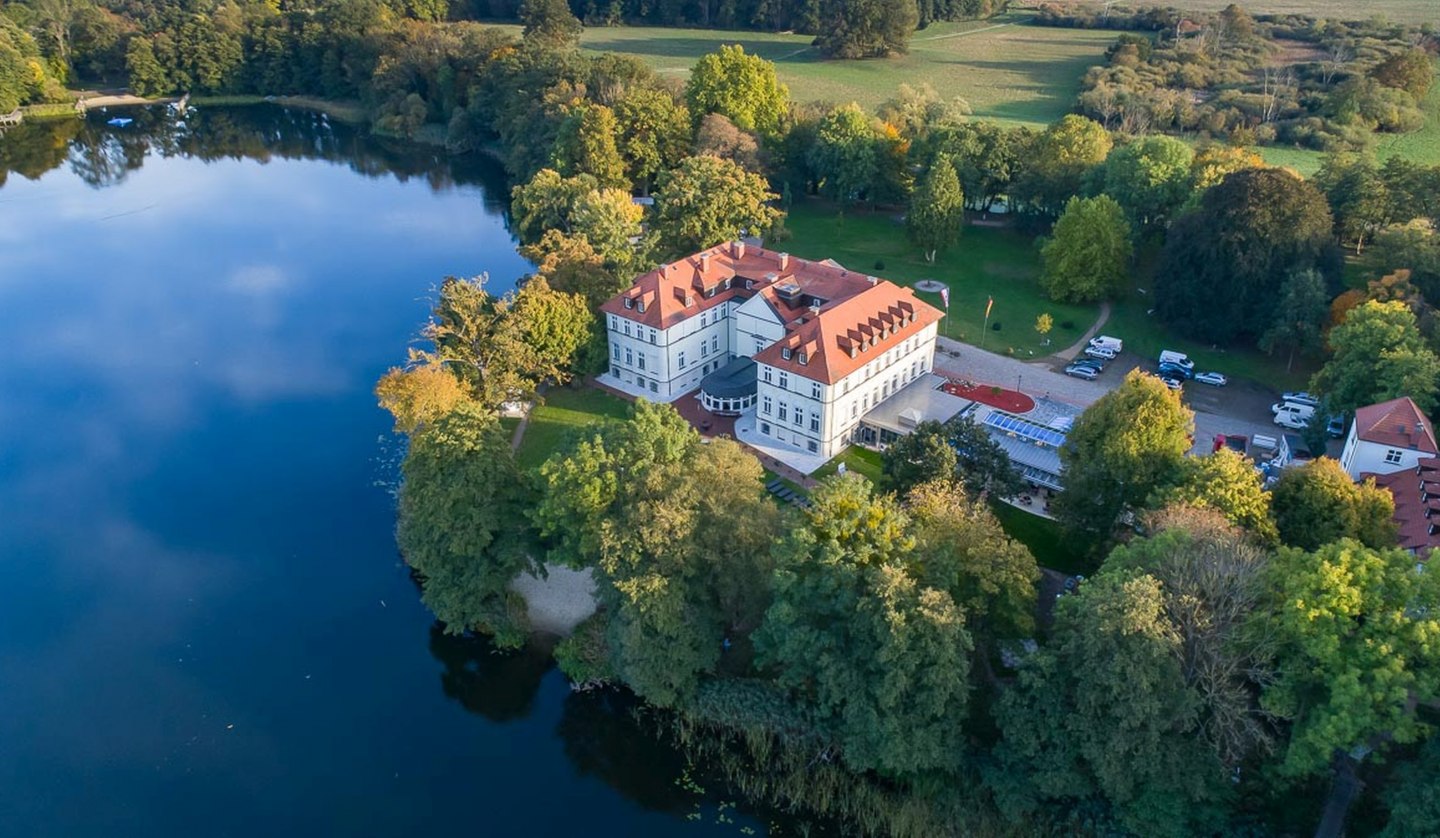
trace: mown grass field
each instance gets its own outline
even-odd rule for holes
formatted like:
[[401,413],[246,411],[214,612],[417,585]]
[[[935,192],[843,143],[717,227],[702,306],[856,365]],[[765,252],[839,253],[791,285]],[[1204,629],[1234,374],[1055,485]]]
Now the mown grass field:
[[[1405,134],[1378,134],[1375,150],[1377,159],[1382,162],[1396,156],[1406,158],[1425,165],[1440,165],[1440,74],[1422,104],[1427,120],[1420,130]],[[1325,154],[1318,151],[1271,146],[1258,149],[1265,160],[1272,165],[1291,167],[1307,176],[1313,175],[1321,166]]]
[[533,408],[527,427],[516,455],[517,464],[524,471],[534,471],[573,434],[590,425],[609,419],[624,419],[628,414],[629,402],[593,387],[557,388],[546,392],[544,403]]
[[[1342,20],[1365,19],[1380,16],[1392,21],[1417,24],[1428,22],[1440,23],[1440,6],[1431,0],[1327,0],[1247,0],[1239,5],[1252,14],[1302,14],[1316,17]],[[1177,0],[1157,5],[1171,5],[1194,11],[1220,11],[1234,0]],[[1144,7],[1158,4],[1145,0],[1126,0],[1116,6]]]
[[959,96],[968,102],[976,117],[1027,125],[1047,125],[1067,112],[1078,94],[1080,78],[1088,67],[1098,63],[1117,33],[1029,26],[1027,14],[1017,13],[986,21],[938,24],[915,34],[909,55],[894,58],[853,61],[824,60],[810,45],[810,36],[758,32],[640,27],[589,28],[582,34],[582,45],[586,50],[637,55],[661,72],[683,79],[697,58],[726,44],[742,44],[746,50],[776,63],[779,75],[796,101],[857,102],[868,110],[894,95],[899,85],[928,83],[945,96]]
[[[990,323],[1002,328],[985,332],[984,345],[987,349],[1026,358],[1046,356],[1073,343],[1096,319],[1098,306],[1057,304],[1047,299],[1038,283],[1040,264],[1033,237],[1006,229],[966,226],[956,247],[939,254],[934,265],[926,263],[918,249],[908,242],[903,225],[894,213],[853,210],[841,215],[830,203],[807,202],[794,205],[786,222],[793,238],[775,245],[804,258],[833,258],[850,269],[874,274],[907,286],[923,279],[935,279],[950,286],[949,314],[941,324],[941,334],[980,345],[987,299],[995,297]],[[1050,313],[1054,323],[1047,346],[1033,326],[1041,313]],[[921,299],[943,308],[939,294],[920,292]]]

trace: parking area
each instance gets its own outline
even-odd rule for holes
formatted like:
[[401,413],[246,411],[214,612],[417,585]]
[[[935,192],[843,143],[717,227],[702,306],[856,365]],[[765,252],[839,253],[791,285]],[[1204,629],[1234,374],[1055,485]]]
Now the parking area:
[[[935,366],[938,373],[1006,387],[1014,387],[1035,397],[1047,396],[1084,408],[1118,385],[1129,371],[1136,368],[1156,373],[1158,360],[1124,352],[1109,362],[1095,380],[1088,381],[1063,374],[1064,363],[1026,362],[978,349],[972,346],[941,338],[937,349]],[[1196,430],[1193,454],[1210,453],[1216,434],[1276,437],[1286,430],[1274,424],[1270,406],[1279,399],[1279,392],[1255,382],[1231,379],[1223,388],[1192,381],[1184,383],[1181,399],[1195,411]],[[1331,457],[1339,454],[1340,442],[1332,439],[1328,447]]]

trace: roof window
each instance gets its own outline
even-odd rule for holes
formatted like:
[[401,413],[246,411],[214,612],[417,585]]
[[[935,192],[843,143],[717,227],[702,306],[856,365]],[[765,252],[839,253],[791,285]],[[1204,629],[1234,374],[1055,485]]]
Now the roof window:
[[790,347],[782,347],[782,358],[785,360],[790,360],[792,355]]
[[623,302],[624,307],[627,309],[632,309],[634,306],[634,298],[626,297]]

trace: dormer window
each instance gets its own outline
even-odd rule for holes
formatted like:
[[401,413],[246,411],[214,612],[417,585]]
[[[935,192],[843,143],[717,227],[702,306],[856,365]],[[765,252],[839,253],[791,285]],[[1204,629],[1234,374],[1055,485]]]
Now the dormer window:
[[716,288],[712,286],[705,291],[705,296],[708,300],[708,298],[713,298],[716,292]]
[[723,280],[722,285],[723,288],[728,289],[731,287],[731,278],[727,278]]
[[628,297],[624,299],[623,304],[626,309],[632,309],[634,306],[634,299]]
[[804,365],[808,364],[808,358],[807,353],[802,351],[798,355],[798,360],[799,364]]
[[854,358],[856,357],[858,353],[857,346],[853,343],[851,343],[849,351],[849,357]]
[[645,304],[643,300],[639,300],[637,303],[637,311],[640,313],[644,313],[645,309]]
[[745,281],[745,289],[749,290],[753,289],[753,280],[747,279]]
[[792,355],[791,349],[787,347],[782,347],[782,358],[785,360],[790,360]]

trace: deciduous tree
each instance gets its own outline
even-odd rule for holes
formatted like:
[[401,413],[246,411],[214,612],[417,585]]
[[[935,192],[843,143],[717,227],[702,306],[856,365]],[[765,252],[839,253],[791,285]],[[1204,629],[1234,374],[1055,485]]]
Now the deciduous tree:
[[661,176],[655,197],[654,229],[662,252],[673,254],[694,252],[736,238],[744,230],[751,234],[761,234],[769,230],[783,214],[769,205],[777,196],[769,192],[763,179],[730,161],[706,155],[688,158],[676,169]]
[[552,161],[562,175],[573,177],[582,174],[592,175],[600,188],[615,188],[628,192],[631,185],[626,175],[626,165],[617,146],[618,128],[614,112],[608,107],[591,103],[582,103],[572,107],[566,120],[562,123],[552,151]]
[[864,197],[872,185],[877,171],[876,134],[870,118],[857,104],[853,103],[831,110],[819,124],[814,144],[809,153],[811,170],[820,178],[820,190],[844,205]]
[[1107,157],[1099,172],[1104,194],[1114,199],[1124,210],[1136,234],[1164,229],[1172,217],[1189,199],[1193,189],[1192,165],[1195,155],[1190,146],[1183,141],[1164,135],[1151,135],[1134,141],[1115,150]]
[[1066,490],[1051,503],[1051,509],[1070,532],[1094,543],[1107,539],[1122,513],[1141,508],[1155,489],[1175,483],[1194,432],[1193,413],[1155,376],[1136,370],[1128,374],[1120,386],[1094,403],[1077,419],[1060,452]]
[[618,135],[617,142],[626,164],[628,177],[647,195],[659,173],[675,166],[685,157],[690,138],[690,116],[687,108],[666,91],[649,88],[640,88],[628,92],[615,107]]
[[1281,767],[1287,773],[1300,776],[1320,774],[1329,766],[1335,753],[1362,747],[1381,749],[1388,743],[1414,742],[1427,731],[1414,712],[1414,700],[1428,701],[1440,694],[1440,621],[1433,604],[1440,600],[1440,575],[1417,571],[1415,557],[1397,548],[1371,549],[1349,539],[1329,544],[1310,554],[1298,549],[1282,549],[1273,559],[1268,577],[1269,613],[1264,616],[1264,629],[1275,636],[1278,652],[1277,678],[1262,694],[1265,708],[1290,721],[1292,730]]
[[1277,537],[1276,526],[1270,514],[1270,495],[1266,492],[1252,463],[1243,456],[1229,448],[1222,448],[1209,456],[1185,458],[1173,484],[1160,488],[1151,505],[1157,507],[1173,504],[1182,504],[1216,511],[1232,524],[1250,533],[1263,543],[1272,545]]
[[1039,213],[1053,217],[1058,216],[1070,198],[1078,194],[1089,171],[1104,161],[1114,147],[1111,135],[1098,122],[1073,114],[1064,117],[1036,137],[1026,155],[1028,164],[1014,191],[1016,196]]
[[912,195],[906,218],[907,232],[911,241],[922,249],[927,262],[933,263],[937,252],[954,245],[962,230],[964,219],[964,197],[955,168],[947,157],[941,156],[932,165]]
[[953,481],[956,477],[957,458],[941,422],[929,419],[887,446],[882,455],[883,488],[903,495],[916,486],[938,480]]
[[1071,198],[1049,237],[1041,245],[1042,270],[1041,283],[1050,299],[1062,302],[1085,302],[1114,297],[1123,290],[1129,275],[1129,266],[1133,251],[1130,226],[1121,207],[1110,197],[1102,195],[1094,198]]
[[833,58],[850,59],[890,56],[907,52],[909,38],[916,28],[919,18],[916,0],[827,0],[822,15],[825,22],[813,44],[825,55]]
[[1285,470],[1271,492],[1272,508],[1281,543],[1304,549],[1313,549],[1344,538],[1354,538],[1373,548],[1382,548],[1394,544],[1393,500],[1388,491],[1377,487],[1372,479],[1357,485],[1336,461],[1326,456],[1305,465]]
[[394,418],[396,431],[410,435],[446,415],[469,398],[465,387],[454,374],[440,365],[428,364],[406,369],[396,367],[391,369],[380,379],[375,390],[380,406],[390,412]]
[[1328,295],[1323,277],[1315,269],[1307,269],[1290,274],[1281,286],[1281,297],[1276,309],[1275,320],[1260,337],[1259,348],[1268,353],[1284,347],[1287,351],[1287,373],[1291,370],[1296,352],[1306,355],[1317,354],[1324,346],[1323,331],[1329,311]]
[[462,402],[453,410],[415,432],[403,467],[404,479],[400,494],[397,540],[405,560],[421,577],[424,602],[452,634],[476,629],[493,635],[501,647],[518,647],[525,639],[527,626],[522,605],[513,601],[507,591],[509,582],[528,566],[526,529],[522,524],[528,502],[508,441],[494,415],[472,403]]
[[1419,331],[1414,313],[1403,301],[1379,302],[1371,300],[1351,310],[1342,323],[1331,330],[1329,338],[1333,356],[1312,379],[1311,385],[1325,397],[1330,409],[1339,412],[1352,412],[1358,407],[1402,396],[1410,396],[1427,414],[1436,404],[1437,383],[1440,379],[1440,357],[1427,346]]
[[523,38],[549,49],[557,49],[577,46],[583,27],[580,21],[573,15],[567,0],[522,0],[517,13],[523,26]]
[[721,46],[717,51],[701,57],[692,69],[686,88],[686,97],[692,119],[698,121],[707,113],[721,113],[743,130],[754,131],[767,138],[776,135],[787,108],[789,96],[788,89],[778,81],[774,64],[754,55],[747,55],[742,45]]

